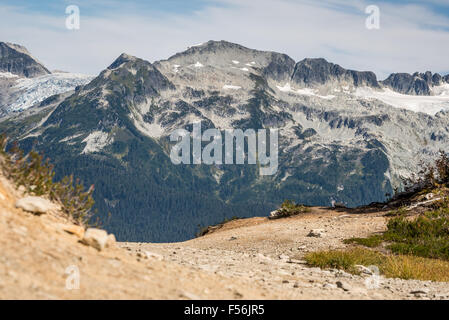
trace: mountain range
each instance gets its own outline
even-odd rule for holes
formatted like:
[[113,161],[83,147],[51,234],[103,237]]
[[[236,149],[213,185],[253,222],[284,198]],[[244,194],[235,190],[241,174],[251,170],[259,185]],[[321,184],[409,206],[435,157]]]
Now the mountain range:
[[[96,77],[66,73],[52,73],[29,54],[24,47],[0,42],[0,130],[17,140],[24,149],[37,148],[57,164],[56,178],[73,173],[87,184],[95,184],[94,196],[99,217],[105,228],[123,241],[180,241],[193,237],[199,226],[210,225],[235,216],[246,217],[266,215],[286,199],[309,205],[331,205],[337,201],[351,207],[384,200],[401,186],[401,180],[419,169],[420,161],[432,160],[440,149],[449,150],[449,77],[429,72],[411,74],[397,73],[380,82],[373,72],[349,70],[320,58],[296,62],[285,54],[255,50],[225,41],[209,41],[154,63],[123,53]],[[192,122],[201,121],[203,128],[232,129],[279,128],[279,169],[274,176],[261,176],[256,165],[175,165],[170,160],[171,141],[168,136],[176,129],[192,130]]]

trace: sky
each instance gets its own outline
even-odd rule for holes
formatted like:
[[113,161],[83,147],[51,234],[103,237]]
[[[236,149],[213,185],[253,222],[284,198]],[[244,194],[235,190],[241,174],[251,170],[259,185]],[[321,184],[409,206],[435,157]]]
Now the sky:
[[[23,45],[48,68],[95,75],[105,68],[124,52],[152,62],[170,57],[176,53],[186,50],[188,46],[212,40],[225,40],[256,49],[285,53],[297,61],[307,58],[321,57],[349,69],[374,71],[380,80],[395,72],[429,71],[449,74],[449,0],[319,0],[156,0],[150,1],[90,0],[0,0],[0,41],[11,42]],[[69,30],[66,26],[66,7],[70,5],[77,5],[80,11],[80,30]],[[372,4],[379,8],[379,29],[367,29],[366,21],[370,14],[364,11]]]

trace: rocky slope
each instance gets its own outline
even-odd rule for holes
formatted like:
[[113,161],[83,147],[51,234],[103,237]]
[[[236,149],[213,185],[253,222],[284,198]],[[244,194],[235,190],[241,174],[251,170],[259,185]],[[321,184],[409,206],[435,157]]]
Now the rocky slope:
[[278,295],[240,281],[196,270],[166,261],[160,261],[157,256],[151,256],[145,260],[114,246],[99,251],[93,247],[82,243],[78,233],[73,233],[76,227],[61,213],[57,211],[36,215],[15,207],[18,200],[28,196],[17,189],[0,173],[0,271],[0,299],[152,299],[195,299],[199,297],[211,299],[234,299],[243,296],[256,299],[269,298],[277,299]]
[[[248,217],[265,215],[286,199],[313,205],[329,205],[337,201],[353,206],[384,200],[400,184],[401,178],[417,171],[421,160],[430,161],[440,149],[448,149],[449,133],[449,86],[444,78],[423,76],[433,95],[422,95],[428,91],[417,90],[413,96],[401,80],[387,82],[392,89],[377,80],[373,73],[348,70],[321,59],[306,59],[297,63],[285,54],[255,50],[224,41],[210,41],[176,54],[168,59],[152,63],[126,54],[122,55],[88,84],[77,87],[75,91],[51,97],[24,112],[6,115],[0,125],[1,130],[18,139],[24,148],[34,145],[48,155],[57,165],[58,177],[74,172],[87,184],[95,184],[97,205],[106,228],[123,240],[146,241],[163,241],[184,240],[193,236],[199,225],[210,225],[234,216]],[[274,176],[261,176],[255,165],[176,166],[169,159],[171,144],[168,137],[175,129],[184,128],[191,130],[193,121],[201,121],[203,130],[209,128],[227,129],[234,128],[244,129],[279,128],[279,168]]]

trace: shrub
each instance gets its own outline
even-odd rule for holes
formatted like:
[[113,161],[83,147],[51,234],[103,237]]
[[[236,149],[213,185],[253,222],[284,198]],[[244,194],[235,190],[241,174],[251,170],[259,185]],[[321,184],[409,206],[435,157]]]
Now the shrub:
[[94,204],[92,196],[94,189],[93,185],[85,192],[84,187],[77,179],[75,182],[73,176],[64,177],[60,182],[53,182],[54,175],[53,166],[50,164],[48,159],[44,160],[43,156],[33,150],[26,154],[14,143],[7,151],[8,140],[4,135],[0,135],[0,154],[1,168],[5,176],[13,181],[17,187],[23,186],[27,193],[33,194],[39,196],[45,196],[60,204],[64,212],[75,222],[81,225],[88,225],[93,213],[92,208]]
[[395,253],[410,254],[423,257],[444,259],[449,261],[449,208],[446,206],[433,211],[429,211],[423,214],[413,218],[409,218],[403,215],[390,219],[387,225],[387,231],[383,234],[383,239],[390,242],[389,249]]
[[275,216],[269,217],[272,219],[283,218],[292,216],[308,212],[310,212],[310,208],[307,207],[301,204],[296,204],[293,202],[289,200],[285,200],[277,211]]
[[420,171],[416,174],[412,174],[410,178],[404,180],[405,192],[418,192],[422,190],[429,189],[439,188],[442,186],[449,187],[449,158],[446,152],[440,150],[440,154],[433,164],[425,164],[421,161],[420,167],[421,167]]

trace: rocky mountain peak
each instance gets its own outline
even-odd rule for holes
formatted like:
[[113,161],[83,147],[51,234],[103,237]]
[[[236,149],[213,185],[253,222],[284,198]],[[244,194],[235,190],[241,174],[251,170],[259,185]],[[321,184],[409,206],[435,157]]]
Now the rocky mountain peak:
[[312,86],[323,85],[330,82],[345,82],[356,87],[361,86],[367,86],[376,88],[380,88],[376,75],[372,72],[367,71],[363,72],[345,69],[337,64],[331,63],[322,58],[306,58],[296,64],[294,72],[291,79],[298,84],[306,86]]
[[130,62],[134,62],[141,59],[138,58],[134,56],[130,55],[126,53],[122,53],[107,69],[111,70],[119,67],[126,63]]
[[16,75],[23,77],[31,78],[47,74],[51,74],[51,72],[32,56],[25,47],[15,44],[4,42],[0,42],[0,72],[9,72]]
[[430,71],[426,71],[428,72],[422,73],[416,72],[412,74],[406,73],[394,73],[389,76],[386,80],[382,81],[383,85],[393,90],[403,94],[416,95],[431,95],[432,87],[441,85],[444,83],[449,83],[449,74],[444,77],[437,73],[434,74]]

